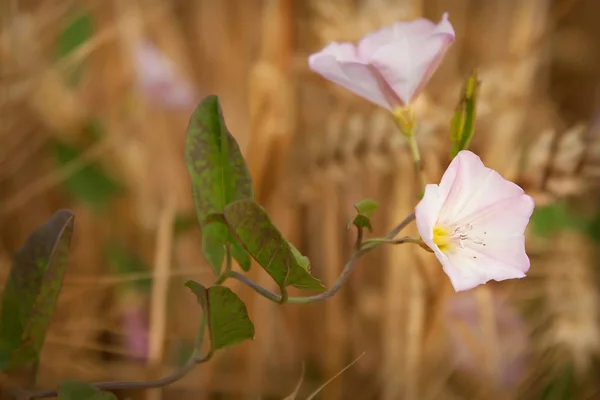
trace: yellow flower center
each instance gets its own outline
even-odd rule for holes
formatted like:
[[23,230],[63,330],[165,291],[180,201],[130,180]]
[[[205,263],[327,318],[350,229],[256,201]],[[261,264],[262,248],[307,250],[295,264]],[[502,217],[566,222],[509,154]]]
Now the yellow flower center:
[[441,251],[445,251],[449,249],[450,244],[451,240],[451,234],[448,230],[444,228],[439,226],[435,226],[433,230],[433,241],[438,247]]
[[482,237],[473,234],[472,230],[473,228],[471,224],[467,224],[464,226],[460,226],[449,229],[444,226],[436,225],[433,230],[433,241],[442,252],[453,251],[458,248],[463,249],[465,244],[486,246],[485,239],[486,232],[484,230]]

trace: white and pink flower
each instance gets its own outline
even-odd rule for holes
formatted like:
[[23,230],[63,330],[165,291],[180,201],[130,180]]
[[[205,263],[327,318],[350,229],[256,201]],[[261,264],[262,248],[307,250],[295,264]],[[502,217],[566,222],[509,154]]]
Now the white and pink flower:
[[441,62],[447,50],[454,40],[455,33],[445,13],[437,25],[426,19],[420,19],[409,22],[399,22],[369,34],[362,38],[356,46],[350,43],[333,42],[319,52],[311,55],[308,60],[310,68],[324,77],[369,100],[391,111],[408,106],[421,92]]
[[422,240],[435,254],[456,291],[468,290],[491,280],[500,281],[508,279],[524,277],[530,266],[530,261],[525,251],[525,243],[524,232],[534,208],[534,201],[518,185],[505,179],[497,172],[485,166],[477,155],[469,151],[463,150],[452,161],[443,176],[439,185],[431,184],[426,186],[424,196],[415,209],[417,227]]

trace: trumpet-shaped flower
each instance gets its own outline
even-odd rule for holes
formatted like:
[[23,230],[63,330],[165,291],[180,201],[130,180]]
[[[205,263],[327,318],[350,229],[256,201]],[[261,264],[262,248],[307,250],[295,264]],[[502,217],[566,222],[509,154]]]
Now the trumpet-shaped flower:
[[484,166],[479,157],[470,151],[462,150],[453,160],[444,174],[439,185],[431,184],[426,186],[424,196],[415,209],[417,227],[422,240],[435,254],[456,291],[467,290],[491,280],[500,281],[508,279],[524,277],[530,266],[530,262],[525,250],[524,232],[534,208],[534,201],[518,185],[505,179],[497,172]]
[[350,43],[333,42],[319,52],[311,55],[308,60],[310,68],[324,77],[369,100],[374,103],[393,111],[398,108],[406,107],[419,95],[441,62],[447,50],[454,40],[455,34],[446,13],[437,25],[426,19],[420,19],[409,22],[399,22],[369,34],[362,38],[356,46]]

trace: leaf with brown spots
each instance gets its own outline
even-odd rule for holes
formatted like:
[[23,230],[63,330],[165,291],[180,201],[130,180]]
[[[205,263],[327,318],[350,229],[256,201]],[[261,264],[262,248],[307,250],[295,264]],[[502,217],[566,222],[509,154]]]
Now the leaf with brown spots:
[[11,369],[31,364],[37,360],[49,326],[63,282],[74,224],[74,217],[70,210],[60,210],[34,232],[17,252],[4,290],[0,318],[0,370]]
[[254,198],[250,173],[236,141],[227,128],[217,96],[207,96],[197,107],[190,120],[187,133],[186,146],[186,163],[192,182],[193,194],[197,215],[203,231],[203,253],[209,262],[215,274],[219,274],[224,259],[225,245],[229,243],[233,246],[232,253],[244,271],[250,269],[250,259],[248,255],[234,238],[223,223],[219,221],[207,221],[207,217],[213,214],[221,214],[227,205],[237,200]]

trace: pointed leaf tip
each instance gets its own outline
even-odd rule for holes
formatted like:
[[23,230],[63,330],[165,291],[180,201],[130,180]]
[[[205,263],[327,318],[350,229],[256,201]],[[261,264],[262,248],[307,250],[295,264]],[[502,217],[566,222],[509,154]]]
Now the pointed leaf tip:
[[242,200],[230,204],[226,207],[224,213],[225,219],[230,229],[252,257],[259,263],[282,289],[290,285],[300,289],[313,290],[324,290],[323,285],[315,278],[299,263],[290,245],[271,221],[266,211],[253,200]]

